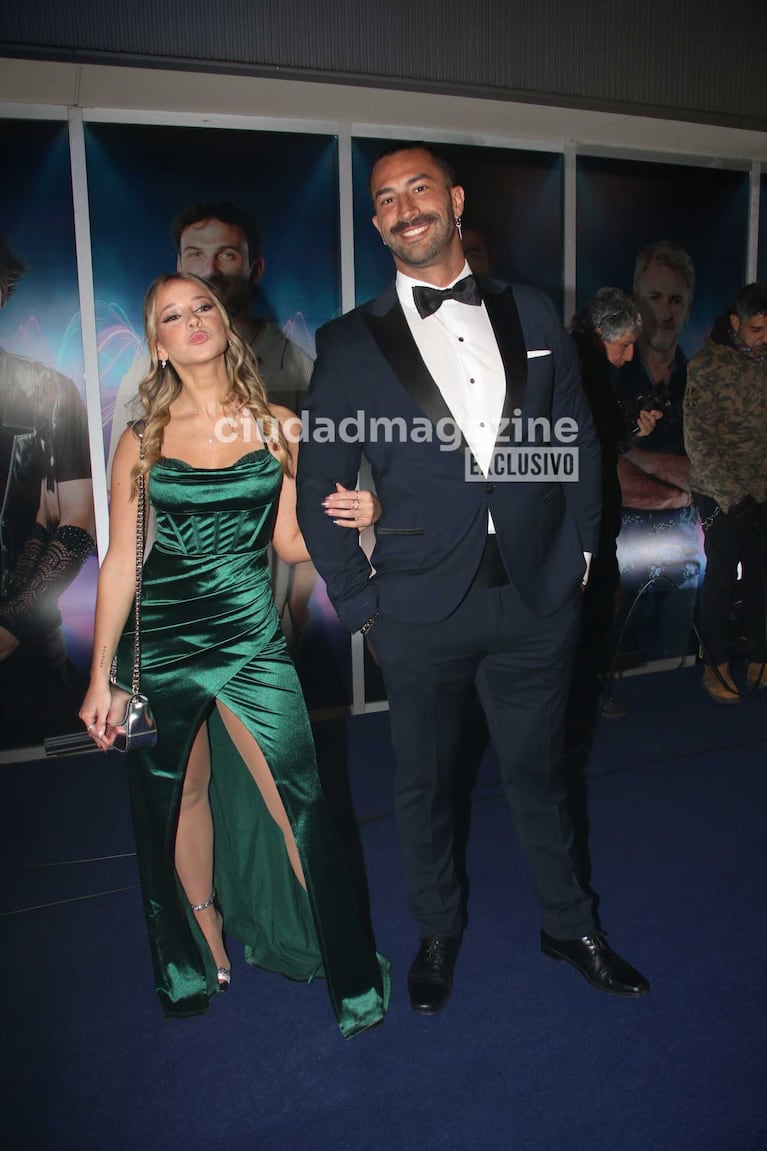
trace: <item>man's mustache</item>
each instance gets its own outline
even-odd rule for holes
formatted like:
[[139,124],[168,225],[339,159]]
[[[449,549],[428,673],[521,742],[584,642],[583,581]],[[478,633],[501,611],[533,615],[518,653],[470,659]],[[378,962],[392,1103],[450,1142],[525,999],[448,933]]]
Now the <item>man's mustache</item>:
[[391,227],[390,232],[395,235],[411,228],[433,223],[439,222],[440,216],[436,213],[422,213],[411,219],[406,221],[401,221]]

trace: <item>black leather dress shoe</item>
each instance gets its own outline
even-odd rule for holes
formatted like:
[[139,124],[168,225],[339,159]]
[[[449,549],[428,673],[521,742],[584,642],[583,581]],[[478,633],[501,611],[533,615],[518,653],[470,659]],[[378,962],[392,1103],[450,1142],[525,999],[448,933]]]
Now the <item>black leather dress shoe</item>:
[[634,997],[642,996],[650,990],[649,982],[634,968],[611,949],[601,932],[596,931],[579,939],[557,940],[541,931],[541,947],[544,954],[554,959],[567,961],[577,968],[592,986],[611,994]]
[[446,935],[435,935],[423,939],[408,974],[408,990],[412,1009],[419,1014],[435,1014],[445,1004],[452,990],[453,972],[460,946],[460,938]]

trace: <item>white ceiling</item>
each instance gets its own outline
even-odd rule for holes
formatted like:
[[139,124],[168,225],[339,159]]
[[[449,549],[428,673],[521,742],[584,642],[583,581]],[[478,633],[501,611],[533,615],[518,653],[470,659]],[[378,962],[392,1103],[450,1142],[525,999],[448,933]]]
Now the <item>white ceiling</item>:
[[651,158],[661,157],[703,161],[708,164],[743,165],[767,160],[767,133],[756,131],[616,113],[348,85],[162,70],[7,59],[0,61],[0,114],[30,114],[32,105],[97,109],[122,117],[122,113],[192,117],[186,122],[217,124],[221,117],[275,118],[316,125],[327,123],[330,130],[348,129],[355,134],[383,136],[424,136],[434,140],[560,148],[571,141],[583,151],[640,152]]

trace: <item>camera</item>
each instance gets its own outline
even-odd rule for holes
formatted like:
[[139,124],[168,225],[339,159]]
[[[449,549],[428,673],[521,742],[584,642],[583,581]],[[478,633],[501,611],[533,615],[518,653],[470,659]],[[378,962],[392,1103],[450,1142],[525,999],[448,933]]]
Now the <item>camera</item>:
[[671,400],[668,386],[661,381],[645,392],[633,397],[621,399],[620,404],[625,421],[631,435],[637,435],[639,431],[639,412],[656,410],[664,413],[671,410]]

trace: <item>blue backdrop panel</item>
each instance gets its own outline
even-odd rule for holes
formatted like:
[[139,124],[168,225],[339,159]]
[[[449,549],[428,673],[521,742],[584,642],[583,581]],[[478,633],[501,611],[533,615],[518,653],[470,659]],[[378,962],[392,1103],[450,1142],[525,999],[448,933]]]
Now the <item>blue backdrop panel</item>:
[[[313,357],[315,329],[338,313],[340,302],[339,224],[337,140],[327,135],[139,125],[89,124],[85,130],[105,444],[107,448],[117,388],[143,347],[141,308],[146,288],[158,273],[175,269],[176,256],[169,233],[173,217],[196,201],[223,199],[242,207],[256,219],[262,233],[265,272],[254,293],[253,314],[272,321]],[[288,620],[296,661],[310,708],[348,703],[351,696],[350,644],[329,603],[321,580],[302,571],[302,605]]]
[[[26,377],[40,382],[51,367],[75,385],[64,384],[66,399],[56,384],[54,398],[43,399],[26,432],[18,421],[14,396],[19,361],[5,361],[1,401],[4,450],[0,450],[0,534],[3,589],[8,595],[21,535],[27,535],[19,517],[25,517],[31,532],[36,517],[54,532],[59,520],[58,485],[62,424],[76,419],[78,461],[90,482],[85,413],[82,354],[68,134],[67,125],[59,121],[1,120],[0,149],[7,162],[0,185],[0,229],[9,253],[25,267],[0,309],[0,349],[30,361]],[[30,723],[26,725],[6,692],[0,689],[0,751],[23,746],[40,746],[44,740],[81,728],[76,712],[81,677],[90,663],[96,570],[96,559],[91,557],[59,596],[58,605],[62,620],[63,650],[56,639],[32,659],[31,644],[23,641],[12,654],[0,653],[0,677],[9,676],[15,688],[28,681]],[[47,488],[45,513],[38,512],[39,492],[29,494],[29,508],[21,515],[17,497],[22,474],[29,478],[42,433],[38,424],[52,415],[58,404],[56,446],[59,463],[54,465]],[[54,668],[59,667],[69,682],[65,692],[56,686],[60,678]],[[61,416],[63,402],[67,405],[67,418]],[[67,439],[75,438],[70,422]]]

